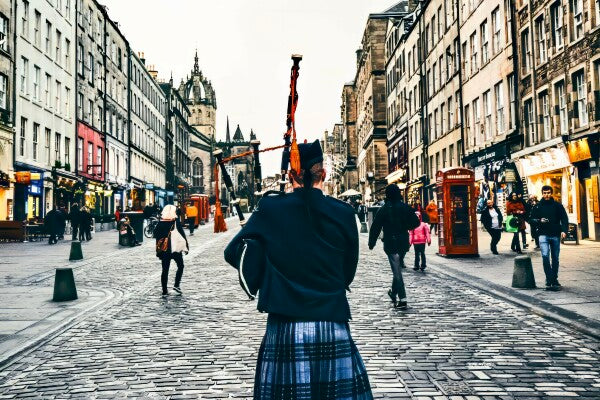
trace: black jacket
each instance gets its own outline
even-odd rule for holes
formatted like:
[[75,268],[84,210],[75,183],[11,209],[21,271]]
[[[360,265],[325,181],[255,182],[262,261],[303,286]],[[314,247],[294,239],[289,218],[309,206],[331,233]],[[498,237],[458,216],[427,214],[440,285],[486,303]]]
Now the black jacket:
[[[536,226],[538,235],[542,235],[558,237],[562,232],[566,233],[568,230],[568,217],[564,206],[552,198],[549,200],[541,199],[537,205],[532,209],[531,216],[531,220]],[[541,222],[543,218],[547,219],[547,222]]]
[[80,222],[81,214],[79,208],[73,207],[70,212],[69,211],[68,217],[71,222],[72,227],[78,227]]
[[[165,220],[160,220],[154,230],[153,235],[157,243],[159,239],[167,237],[172,229],[174,222],[177,230],[187,242],[187,238],[184,231],[179,219],[173,221]],[[161,254],[157,254],[157,257],[161,258],[161,257],[166,255],[171,256],[171,241],[169,238],[168,244],[168,248],[167,252]]]
[[61,225],[60,219],[61,219],[59,211],[53,209],[46,213],[44,220],[44,225],[45,229],[48,234],[59,234]]
[[369,238],[369,249],[374,247],[382,229],[384,234],[384,251],[388,254],[395,254],[401,252],[407,252],[410,246],[408,231],[414,229],[420,225],[419,219],[415,213],[415,210],[401,201],[392,203],[386,201],[386,204],[378,210],[370,229]]
[[[489,212],[489,209],[486,205],[486,208],[482,210],[481,215],[481,222],[485,229],[489,232],[492,228],[492,218]],[[499,229],[502,229],[503,216],[501,212],[498,207],[495,205],[493,207],[498,214]]]
[[256,239],[263,245],[265,253],[264,276],[259,290],[258,311],[278,314],[294,319],[320,321],[346,321],[351,318],[345,291],[354,278],[358,260],[358,232],[354,209],[348,204],[323,195],[322,190],[310,189],[309,195],[311,208],[307,211],[304,189],[297,189],[292,193],[264,197],[241,231],[234,237],[225,250],[225,260],[234,267],[239,264],[238,255],[244,239]]

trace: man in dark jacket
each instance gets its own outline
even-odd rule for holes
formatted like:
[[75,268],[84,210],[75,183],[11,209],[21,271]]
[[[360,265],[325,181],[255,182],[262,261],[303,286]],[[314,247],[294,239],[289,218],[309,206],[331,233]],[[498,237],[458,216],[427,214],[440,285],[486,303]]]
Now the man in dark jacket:
[[544,270],[546,277],[546,290],[560,290],[561,286],[557,279],[559,267],[560,241],[566,237],[566,233],[568,229],[568,217],[565,209],[563,205],[552,198],[552,186],[542,186],[542,198],[537,205],[533,209],[531,213],[531,221],[536,224],[542,256]]
[[72,231],[72,239],[73,241],[77,239],[80,222],[81,215],[78,204],[76,203],[75,203],[71,205],[71,210],[69,213],[68,217],[71,223]]
[[49,235],[49,245],[56,244],[58,241],[57,237],[59,233],[61,224],[59,211],[56,210],[56,207],[53,207],[46,215],[44,219],[44,226],[46,231]]
[[386,199],[385,204],[377,213],[374,219],[369,235],[369,249],[373,249],[382,229],[384,234],[384,250],[388,257],[393,273],[393,279],[391,289],[387,292],[395,307],[403,309],[407,308],[406,294],[401,271],[401,268],[405,268],[404,261],[404,256],[410,248],[408,231],[414,229],[420,225],[419,219],[412,208],[401,201],[401,192],[397,185],[391,184],[386,187]]
[[486,208],[481,211],[481,221],[483,226],[487,230],[491,237],[491,243],[490,247],[493,254],[498,254],[497,245],[501,238],[503,217],[501,212],[497,206],[493,204],[493,200],[487,200]]

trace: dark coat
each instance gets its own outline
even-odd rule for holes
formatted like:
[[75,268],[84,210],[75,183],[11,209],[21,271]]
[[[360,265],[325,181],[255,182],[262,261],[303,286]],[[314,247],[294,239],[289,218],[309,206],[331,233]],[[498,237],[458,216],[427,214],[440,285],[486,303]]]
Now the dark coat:
[[80,211],[79,214],[79,222],[78,224],[80,229],[86,232],[91,230],[91,226],[93,222],[93,219],[91,215],[88,211]]
[[[489,212],[489,209],[486,205],[486,208],[482,210],[481,215],[481,222],[485,229],[489,232],[492,230],[492,218]],[[493,205],[493,209],[498,213],[499,229],[502,229],[503,216],[499,208],[495,205]]]
[[410,247],[408,231],[412,230],[420,225],[419,219],[415,213],[415,209],[410,207],[401,201],[393,203],[387,202],[376,214],[369,233],[369,249],[374,247],[382,229],[384,234],[384,251],[388,254],[406,253]]
[[59,211],[52,209],[46,215],[44,219],[44,227],[47,233],[54,235],[60,233],[61,223],[61,217]]
[[[172,228],[174,223],[177,230],[187,242],[187,238],[184,230],[178,218],[174,221],[170,220],[160,220],[154,230],[153,236],[156,240],[157,243],[159,239],[167,237]],[[170,237],[168,243],[168,248],[167,252],[163,253],[157,254],[157,257],[161,258],[165,256],[171,256],[171,242]]]
[[507,215],[512,215],[519,218],[520,223],[519,226],[519,230],[526,230],[525,220],[526,216],[526,211],[524,203],[520,200],[514,201],[509,200],[506,204],[506,209]]
[[[561,232],[566,233],[568,230],[568,217],[564,206],[552,198],[549,200],[542,199],[533,209],[531,213],[531,221],[536,224],[537,232],[540,235],[552,236],[556,237],[560,236]],[[542,222],[541,218],[545,218],[548,222]]]
[[74,228],[79,226],[80,221],[81,217],[81,213],[78,207],[73,207],[69,213],[68,218],[71,222],[71,226]]
[[[237,257],[245,239],[257,239],[265,249],[264,276],[259,291],[258,310],[301,320],[326,321],[346,321],[351,318],[345,291],[354,278],[358,261],[358,232],[354,210],[350,205],[330,197],[324,196],[321,190],[311,188],[309,194],[302,189],[297,189],[292,193],[264,197],[241,231],[234,237],[225,250],[225,260],[235,267],[239,264]],[[312,206],[307,211],[306,196]]]

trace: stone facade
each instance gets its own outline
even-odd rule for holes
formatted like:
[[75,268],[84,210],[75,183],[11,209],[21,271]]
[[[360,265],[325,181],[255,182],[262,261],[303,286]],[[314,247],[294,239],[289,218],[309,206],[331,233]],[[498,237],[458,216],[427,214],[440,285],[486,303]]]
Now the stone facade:
[[8,0],[0,0],[0,17],[3,29],[0,33],[0,67],[0,221],[10,219],[12,219],[13,185],[10,180],[14,178],[13,159],[13,140],[14,134],[13,123],[13,113],[14,85],[13,79],[14,57],[14,48],[12,40],[14,28],[14,12],[12,1]]
[[356,131],[356,92],[353,81],[344,85],[342,93],[341,118],[343,130],[342,136],[343,136],[345,152],[345,164],[343,167],[343,181],[344,191],[350,189],[360,190],[359,184],[357,167],[358,151],[358,139]]

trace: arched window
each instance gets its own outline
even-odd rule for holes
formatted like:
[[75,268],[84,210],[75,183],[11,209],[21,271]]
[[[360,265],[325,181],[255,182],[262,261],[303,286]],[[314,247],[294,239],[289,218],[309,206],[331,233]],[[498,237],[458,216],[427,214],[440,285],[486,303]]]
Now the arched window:
[[193,161],[192,166],[192,186],[197,187],[203,187],[204,185],[203,168],[203,163],[201,159],[197,158]]

